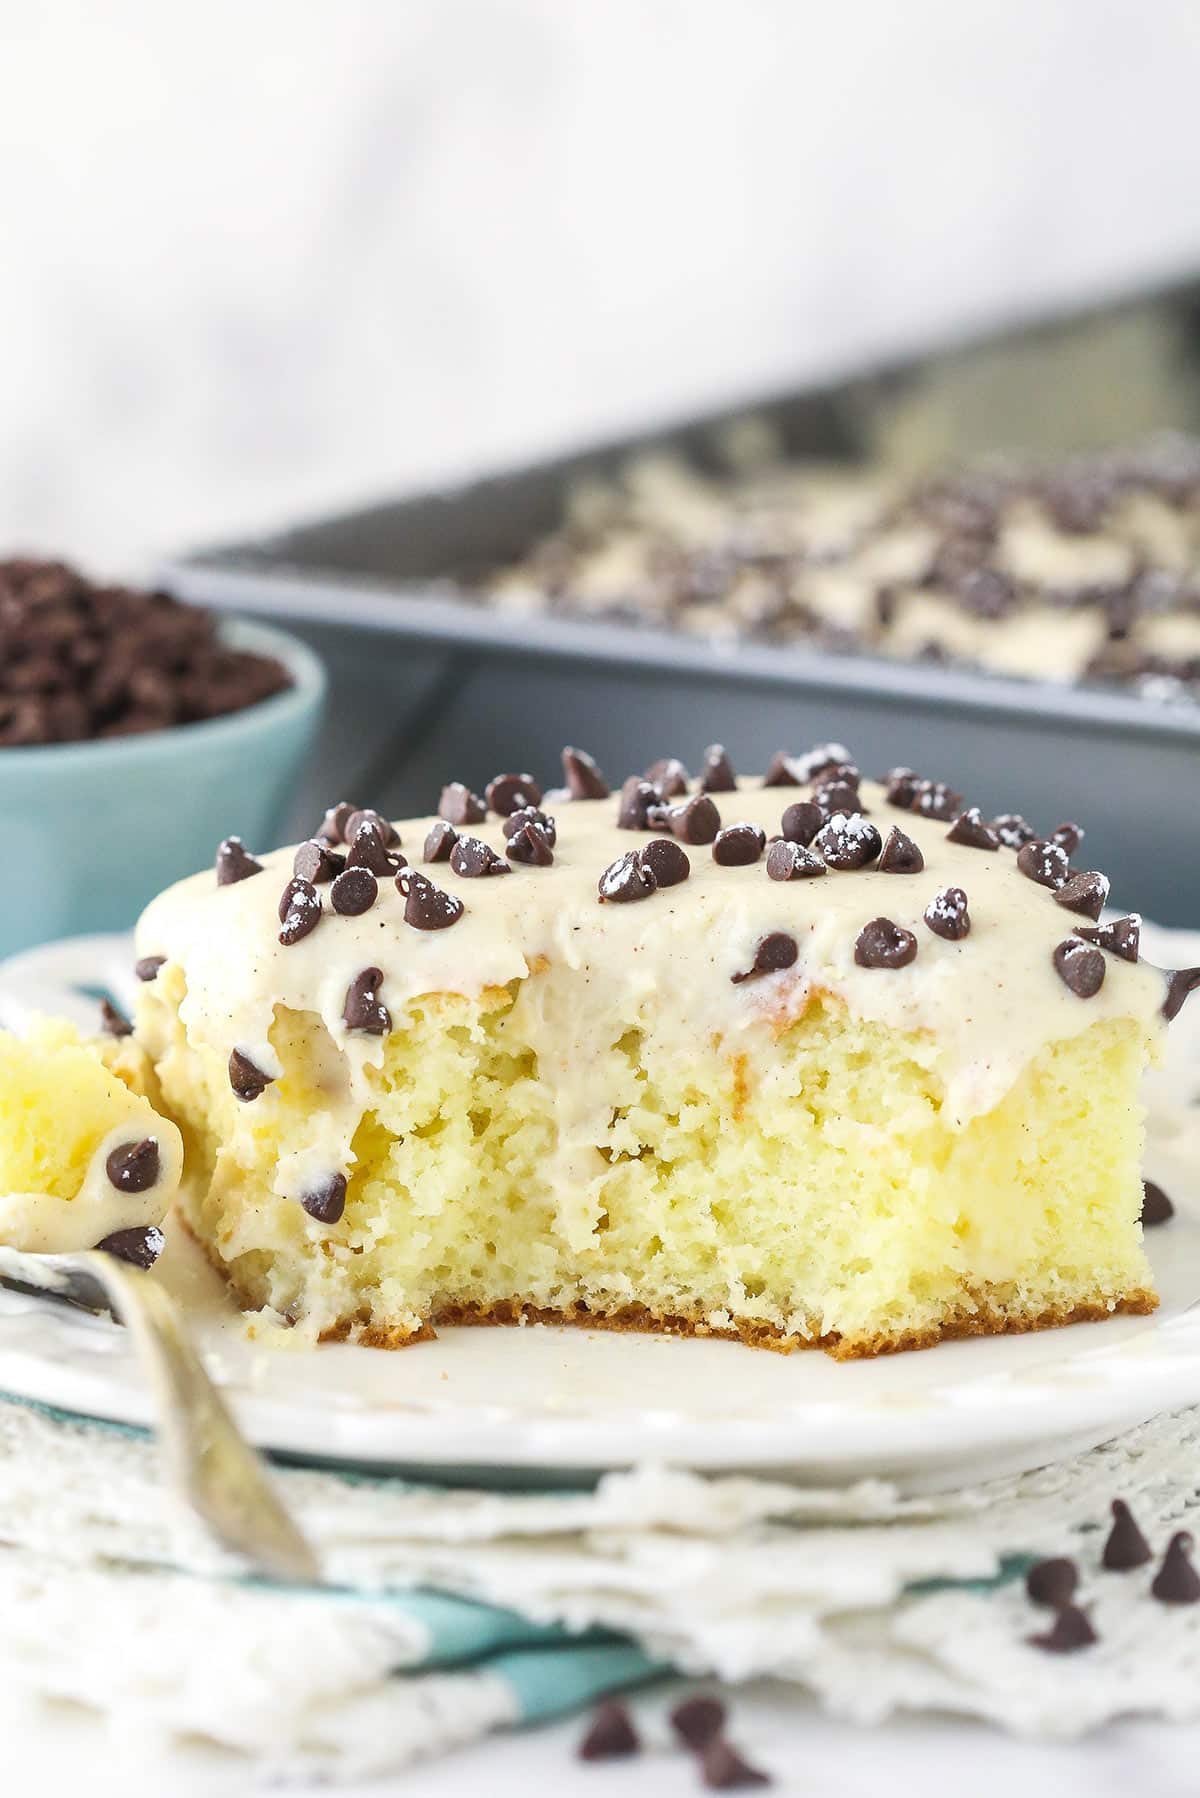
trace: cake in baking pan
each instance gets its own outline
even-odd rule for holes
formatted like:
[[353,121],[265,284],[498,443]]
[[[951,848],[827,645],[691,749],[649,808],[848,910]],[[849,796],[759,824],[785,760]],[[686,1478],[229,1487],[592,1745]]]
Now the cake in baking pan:
[[528,773],[499,774],[481,794],[452,781],[433,816],[396,823],[344,803],[331,809],[311,841],[260,858],[230,839],[212,868],[166,891],[141,918],[135,1040],[186,1143],[180,1215],[245,1306],[268,1307],[322,1335],[399,1347],[446,1323],[562,1320],[596,1326],[722,1335],[781,1350],[816,1344],[845,1357],[1153,1308],[1156,1298],[1141,1239],[1141,1075],[1193,976],[1165,976],[1139,959],[1137,917],[1101,922],[1108,882],[1086,864],[1082,832],[1070,822],[1040,836],[1016,814],[987,820],[948,784],[898,767],[881,782],[862,779],[845,747],[833,743],[739,779],[716,745],[697,776],[667,758],[612,792],[590,756],[564,750],[565,786],[545,794]]

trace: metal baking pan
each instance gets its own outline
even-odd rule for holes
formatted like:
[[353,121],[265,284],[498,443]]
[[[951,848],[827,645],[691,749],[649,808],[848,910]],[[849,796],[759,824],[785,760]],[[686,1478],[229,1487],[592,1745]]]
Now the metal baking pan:
[[[708,418],[444,491],[381,504],[261,540],[187,555],[160,571],[176,592],[201,603],[286,622],[326,658],[333,687],[328,721],[314,777],[298,799],[293,828],[306,832],[330,800],[348,795],[400,815],[431,810],[442,782],[455,777],[479,786],[503,766],[527,768],[552,785],[564,741],[587,746],[614,779],[666,753],[696,758],[706,742],[722,740],[742,774],[762,769],[773,749],[841,739],[872,774],[899,762],[951,782],[987,811],[1021,810],[1041,829],[1073,817],[1089,829],[1084,863],[1111,874],[1114,903],[1135,905],[1165,923],[1194,924],[1199,903],[1196,794],[1200,788],[1200,709],[1106,690],[1063,687],[873,658],[758,645],[717,645],[614,622],[504,615],[461,596],[453,585],[519,555],[560,520],[566,494],[577,477],[611,471],[640,450],[665,447],[709,465],[722,432],[747,406]],[[821,393],[792,395],[757,405],[795,456],[852,456],[874,440],[870,421],[930,375],[926,365]],[[1156,422],[1194,426],[1196,419],[1176,416]]]

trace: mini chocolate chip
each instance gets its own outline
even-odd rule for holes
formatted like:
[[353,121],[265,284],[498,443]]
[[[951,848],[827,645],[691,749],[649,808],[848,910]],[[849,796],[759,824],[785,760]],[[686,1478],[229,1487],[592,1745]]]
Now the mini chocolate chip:
[[704,751],[704,760],[700,778],[700,792],[731,792],[737,790],[736,776],[724,745],[713,744]]
[[596,1710],[578,1749],[579,1758],[586,1761],[594,1761],[629,1757],[640,1752],[640,1742],[626,1707],[613,1699],[600,1705]]
[[1074,1604],[1066,1604],[1058,1610],[1053,1624],[1047,1632],[1029,1638],[1030,1644],[1052,1653],[1064,1653],[1073,1652],[1095,1643],[1099,1638],[1085,1613]]
[[763,787],[795,786],[803,784],[794,759],[783,750],[774,752],[763,778]]
[[1106,876],[1096,871],[1087,871],[1071,874],[1064,884],[1054,892],[1054,900],[1066,909],[1094,920],[1098,920],[1108,896],[1110,884]]
[[333,910],[342,916],[359,916],[369,910],[378,896],[378,880],[374,873],[364,866],[353,866],[345,869],[332,883],[330,897]]
[[370,967],[357,974],[348,987],[343,1009],[343,1019],[349,1030],[374,1035],[385,1035],[390,1031],[392,1022],[386,1007],[379,1001],[378,992],[384,977],[382,971],[376,967]]
[[1073,994],[1083,999],[1091,998],[1099,991],[1104,982],[1106,966],[1103,954],[1100,950],[1083,942],[1077,937],[1071,937],[1058,944],[1053,952],[1053,964],[1063,982]]
[[721,829],[720,813],[712,799],[705,794],[697,794],[681,804],[668,808],[665,815],[667,826],[680,841],[693,846],[702,846],[714,842]]
[[95,1247],[122,1261],[143,1270],[151,1269],[161,1254],[166,1241],[162,1229],[154,1225],[144,1226],[131,1226],[112,1233],[102,1239]]
[[1049,840],[1058,844],[1069,857],[1073,856],[1083,841],[1085,833],[1082,827],[1072,822],[1065,822],[1060,824],[1051,832]]
[[947,835],[947,840],[960,845],[996,852],[1000,845],[999,835],[983,818],[978,807],[970,807],[959,814]]
[[888,803],[899,809],[911,810],[914,806],[918,789],[921,784],[920,780],[913,770],[897,766],[884,776],[885,794]]
[[1004,847],[1016,850],[1036,838],[1036,833],[1020,814],[1000,814],[992,820],[992,827]]
[[101,1030],[106,1034],[116,1038],[122,1038],[132,1034],[133,1028],[129,1020],[105,997],[99,1004]]
[[441,819],[455,826],[481,823],[486,819],[488,808],[484,801],[463,783],[451,782],[442,789],[437,810]]
[[1101,1561],[1104,1568],[1113,1571],[1127,1571],[1147,1563],[1153,1558],[1151,1549],[1125,1502],[1119,1498],[1112,1501],[1111,1508],[1113,1523],[1102,1552]]
[[464,910],[463,902],[455,896],[437,887],[425,877],[414,870],[406,868],[396,875],[395,882],[398,890],[405,898],[405,922],[414,928],[425,931],[450,927],[462,917]]
[[1190,994],[1200,985],[1200,966],[1169,972],[1167,978],[1167,990],[1161,1010],[1163,1016],[1168,1022],[1173,1020],[1179,1013]]
[[638,854],[643,867],[649,868],[658,887],[665,888],[678,884],[687,879],[690,873],[690,861],[680,844],[668,838],[660,838],[646,845]]
[[566,782],[572,800],[599,800],[609,796],[610,788],[595,761],[586,751],[566,746],[562,751],[562,763]]
[[769,878],[779,882],[825,876],[828,870],[825,863],[814,851],[800,843],[781,838],[772,841],[767,848],[766,869]]
[[1074,1562],[1066,1557],[1055,1557],[1042,1560],[1028,1570],[1025,1582],[1028,1596],[1035,1604],[1057,1609],[1070,1601],[1078,1585],[1078,1571]]
[[598,892],[601,902],[622,903],[633,902],[648,898],[657,890],[657,883],[652,869],[641,861],[639,851],[629,851],[613,862],[602,872],[598,884]]
[[830,867],[840,871],[851,871],[863,868],[876,860],[881,855],[882,841],[879,831],[857,812],[839,812],[832,815],[814,839],[813,845]]
[[939,821],[952,822],[962,808],[962,795],[951,788],[945,783],[937,781],[919,780],[916,785],[912,808],[920,814]]
[[781,829],[783,837],[790,842],[808,847],[826,820],[826,813],[820,805],[812,801],[799,801],[789,805],[784,809],[781,820]]
[[485,790],[488,805],[497,815],[502,817],[527,806],[538,807],[541,803],[543,790],[529,773],[508,773],[496,776],[488,784]]
[[714,861],[723,866],[749,865],[758,861],[765,847],[765,834],[759,826],[748,822],[740,822],[719,830],[713,842],[712,851]]
[[346,866],[346,857],[318,837],[299,844],[293,862],[293,873],[311,884],[321,884],[331,880]]
[[1162,1187],[1154,1182],[1146,1180],[1143,1184],[1143,1199],[1140,1218],[1143,1227],[1155,1227],[1166,1223],[1174,1214],[1174,1205]]
[[527,807],[514,812],[504,819],[502,826],[502,833],[506,840],[515,835],[525,826],[531,824],[536,825],[547,839],[549,846],[553,848],[557,839],[556,821],[539,808]]
[[379,833],[386,848],[400,845],[400,835],[390,821],[374,808],[358,808],[345,821],[343,828],[343,837],[346,844],[353,845],[362,825],[368,823],[372,824]]
[[386,877],[395,873],[399,867],[405,865],[405,857],[389,849],[383,828],[371,817],[360,813],[354,815],[347,825],[350,846],[346,859],[346,869],[364,869],[379,877]]
[[644,779],[654,786],[659,796],[664,800],[687,795],[690,777],[685,766],[678,758],[668,757],[655,761],[645,772]]
[[215,866],[217,885],[222,886],[236,883],[263,871],[263,865],[246,850],[240,838],[232,836],[223,840],[217,850]]
[[843,781],[835,780],[816,784],[813,789],[812,802],[819,807],[826,819],[840,813],[863,813],[856,786]]
[[133,1194],[145,1192],[154,1186],[160,1175],[160,1156],[156,1139],[150,1137],[134,1143],[120,1145],[112,1150],[106,1160],[106,1174],[111,1185],[122,1193]]
[[163,956],[148,956],[139,959],[135,964],[134,972],[138,980],[145,983],[154,981],[161,969],[165,964],[167,958]]
[[802,780],[812,782],[838,777],[850,779],[856,786],[858,782],[858,771],[847,748],[843,744],[826,742],[813,747],[802,756],[790,758],[793,767]]
[[877,917],[864,926],[856,939],[855,963],[865,968],[897,969],[911,963],[917,955],[917,940],[912,933],[884,917]]
[[438,820],[431,827],[425,839],[423,851],[424,860],[428,863],[446,862],[459,838],[453,826],[443,820]]
[[765,1786],[771,1783],[769,1775],[749,1763],[721,1736],[710,1740],[700,1752],[701,1781],[708,1789],[729,1790]]
[[305,1191],[302,1195],[300,1202],[305,1212],[319,1222],[331,1225],[339,1221],[344,1213],[347,1190],[347,1176],[343,1173],[336,1171],[318,1185]]
[[333,845],[344,841],[344,830],[346,822],[359,808],[350,802],[343,801],[328,809],[316,835]]
[[472,879],[511,873],[506,861],[481,839],[470,836],[461,836],[454,845],[449,860],[451,869],[461,877]]
[[257,1066],[250,1057],[236,1048],[230,1054],[228,1062],[228,1077],[235,1097],[242,1103],[248,1103],[258,1099],[274,1078]]
[[738,984],[761,975],[784,970],[795,964],[798,954],[798,946],[794,938],[783,932],[773,932],[763,937],[757,944],[751,969],[731,975],[731,983]]
[[1178,1531],[1171,1538],[1160,1567],[1151,1584],[1152,1595],[1162,1603],[1177,1605],[1200,1603],[1200,1576],[1191,1562],[1192,1536],[1188,1531]]
[[1106,925],[1095,927],[1077,927],[1076,934],[1127,961],[1136,962],[1139,956],[1141,916],[1135,913]]
[[528,866],[545,867],[551,865],[554,859],[553,850],[554,835],[536,822],[527,822],[508,837],[505,853],[511,860]]
[[660,796],[652,784],[638,776],[631,776],[623,783],[619,802],[617,828],[640,831],[649,829],[648,814],[651,808],[660,803]]
[[278,939],[285,947],[295,944],[314,930],[322,915],[322,901],[314,885],[297,877],[291,880],[285,888],[280,903],[282,926]]
[[721,1734],[726,1720],[726,1706],[714,1695],[698,1694],[684,1700],[673,1708],[670,1714],[671,1725],[682,1742],[693,1751],[699,1751],[710,1741]]
[[1054,890],[1061,887],[1069,877],[1070,872],[1068,856],[1060,845],[1035,838],[1021,847],[1017,856],[1017,867],[1023,875],[1041,885]]
[[898,827],[894,826],[890,830],[879,859],[879,871],[891,874],[914,874],[923,871],[925,865],[922,851],[915,841]]
[[923,915],[927,927],[938,937],[948,941],[960,941],[970,933],[971,925],[967,896],[964,890],[958,887],[949,887],[940,890],[929,903]]

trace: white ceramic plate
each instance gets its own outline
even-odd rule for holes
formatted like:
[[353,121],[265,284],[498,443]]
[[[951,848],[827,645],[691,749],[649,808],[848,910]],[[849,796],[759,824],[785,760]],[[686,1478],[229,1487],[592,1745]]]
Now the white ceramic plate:
[[[1179,1092],[1200,1077],[1186,1050],[1168,1076],[1169,1097],[1156,1104],[1149,1170],[1176,1199],[1177,1218],[1147,1236],[1163,1306],[1152,1318],[1125,1318],[1031,1335],[950,1343],[919,1353],[839,1365],[820,1353],[777,1356],[730,1343],[549,1328],[444,1330],[436,1341],[391,1354],[345,1344],[297,1350],[277,1333],[258,1341],[196,1249],[176,1232],[157,1272],[184,1305],[194,1337],[247,1433],[258,1445],[307,1459],[528,1481],[571,1477],[651,1459],[702,1469],[764,1470],[814,1483],[888,1474],[913,1489],[1033,1466],[1093,1444],[1162,1410],[1200,1400],[1200,1134],[1175,1107]],[[0,1389],[86,1415],[137,1424],[151,1423],[153,1414],[126,1336],[115,1324],[0,1292]],[[0,969],[0,1021],[17,1025],[34,1009],[95,1014],[80,988],[128,993],[131,949],[125,938],[91,938],[35,951]],[[1161,932],[1154,953],[1168,963],[1200,960],[1197,940]]]

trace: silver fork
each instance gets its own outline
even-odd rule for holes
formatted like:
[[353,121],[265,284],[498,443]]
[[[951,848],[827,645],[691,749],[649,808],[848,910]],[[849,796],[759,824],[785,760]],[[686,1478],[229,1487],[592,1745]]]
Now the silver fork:
[[96,1312],[109,1312],[129,1329],[155,1400],[160,1444],[169,1477],[220,1543],[269,1576],[311,1583],[321,1576],[313,1550],[275,1492],[260,1458],[242,1436],[186,1335],[178,1310],[161,1286],[146,1273],[99,1250],[53,1255],[26,1254],[0,1245],[0,1284]]

